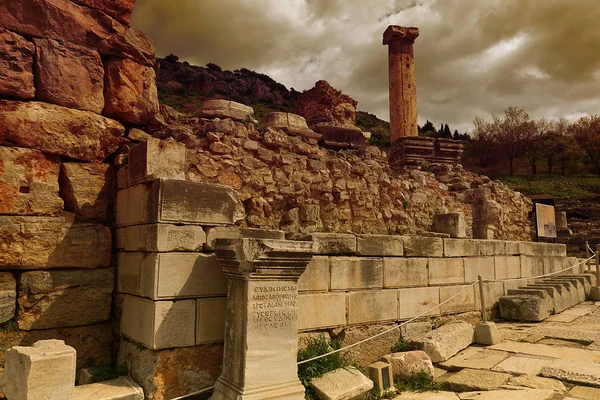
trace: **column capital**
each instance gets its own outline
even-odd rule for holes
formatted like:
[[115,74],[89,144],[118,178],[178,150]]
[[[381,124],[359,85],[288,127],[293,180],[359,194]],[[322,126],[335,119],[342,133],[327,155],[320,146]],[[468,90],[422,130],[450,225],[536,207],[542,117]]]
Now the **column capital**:
[[240,239],[217,239],[215,250],[222,269],[226,276],[230,278],[245,279],[298,279],[312,258],[313,242],[269,239],[244,238]]
[[395,25],[390,25],[385,31],[383,35],[383,45],[389,45],[394,39],[407,40],[413,42],[419,35],[419,29],[416,27],[407,27]]

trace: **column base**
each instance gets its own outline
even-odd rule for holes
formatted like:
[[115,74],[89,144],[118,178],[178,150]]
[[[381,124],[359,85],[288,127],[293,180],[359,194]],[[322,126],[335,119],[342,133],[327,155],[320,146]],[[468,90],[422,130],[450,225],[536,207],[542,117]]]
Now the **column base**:
[[213,394],[209,400],[259,400],[266,399],[297,400],[304,400],[305,396],[305,389],[299,380],[256,388],[245,388],[241,387],[221,377],[215,382]]
[[390,168],[396,169],[406,165],[413,165],[422,162],[427,162],[435,164],[456,164],[460,162],[461,156],[464,150],[461,141],[449,139],[435,138],[415,136],[407,136],[396,139],[391,145],[390,160]]

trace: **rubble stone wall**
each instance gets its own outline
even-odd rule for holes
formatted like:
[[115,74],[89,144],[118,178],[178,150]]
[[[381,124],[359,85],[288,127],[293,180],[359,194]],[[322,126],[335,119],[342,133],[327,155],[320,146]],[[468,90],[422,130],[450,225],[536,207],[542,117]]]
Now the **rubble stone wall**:
[[154,75],[154,47],[147,35],[128,27],[135,0],[9,0],[0,3],[0,373],[4,362],[4,350],[15,345],[30,345],[41,339],[62,339],[77,350],[77,369],[111,362],[115,358],[118,324],[112,314],[116,264],[114,253],[114,202],[117,189],[117,169],[113,164],[115,152],[126,143],[130,127],[144,124],[159,110]]

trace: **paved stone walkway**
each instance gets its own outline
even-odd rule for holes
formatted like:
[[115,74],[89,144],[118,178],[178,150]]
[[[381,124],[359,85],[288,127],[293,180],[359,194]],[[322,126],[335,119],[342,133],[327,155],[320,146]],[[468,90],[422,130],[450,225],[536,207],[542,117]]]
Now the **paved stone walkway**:
[[436,367],[436,381],[440,382],[446,391],[418,393],[403,393],[395,398],[402,400],[465,400],[469,399],[486,400],[600,400],[600,302],[586,301],[538,323],[496,322],[504,341],[492,346],[472,345],[448,360],[440,363]]

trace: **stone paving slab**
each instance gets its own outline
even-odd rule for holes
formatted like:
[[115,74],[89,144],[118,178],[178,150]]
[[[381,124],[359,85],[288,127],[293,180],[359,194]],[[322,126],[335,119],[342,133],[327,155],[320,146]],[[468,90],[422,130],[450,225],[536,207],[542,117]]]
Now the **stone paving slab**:
[[463,369],[456,373],[449,373],[441,377],[439,381],[443,386],[446,389],[459,392],[470,391],[485,391],[498,389],[499,386],[505,385],[512,376],[509,374],[485,370]]
[[438,392],[424,392],[420,393],[410,392],[405,392],[395,398],[397,400],[455,400],[459,400],[459,397],[453,392],[440,391]]
[[568,360],[563,359],[561,360],[555,360],[541,370],[540,375],[546,377],[553,378],[574,383],[592,386],[600,387],[600,364],[595,362]]
[[452,370],[453,369],[469,368],[476,369],[490,369],[497,364],[509,357],[508,353],[504,352],[473,347],[469,347],[448,360],[439,364],[441,367]]
[[475,392],[461,393],[458,395],[461,400],[535,400],[547,400],[552,398],[555,394],[554,390],[542,389],[528,389],[524,390],[513,390],[509,391],[505,390],[498,390],[483,392]]
[[539,334],[545,337],[547,337],[567,340],[590,341],[588,342],[600,341],[600,324],[571,324],[560,326],[552,325],[550,326],[546,325],[542,326],[535,330],[535,334]]
[[584,308],[579,308],[576,306],[574,307],[566,310],[561,313],[562,314],[581,316],[583,316],[588,315],[593,310],[588,307]]
[[566,388],[562,382],[558,380],[529,375],[523,375],[510,378],[507,384],[508,387],[513,386],[535,389],[548,389],[553,390],[557,392],[565,392]]
[[551,315],[545,319],[545,321],[550,322],[559,322],[568,323],[573,321],[578,318],[580,317],[576,315],[574,315],[564,314],[564,312],[560,314]]
[[508,341],[488,347],[489,349],[517,353],[541,356],[554,358],[571,360],[592,361],[600,362],[600,352],[581,349],[557,347],[547,345],[532,343],[512,342]]
[[596,400],[600,399],[600,389],[596,388],[580,386],[576,386],[568,392],[568,395],[578,399],[587,400]]
[[504,372],[515,374],[537,375],[543,368],[551,363],[554,360],[550,358],[533,357],[529,357],[521,355],[517,355],[508,358],[492,368],[493,371]]

